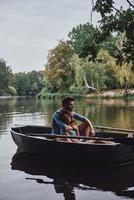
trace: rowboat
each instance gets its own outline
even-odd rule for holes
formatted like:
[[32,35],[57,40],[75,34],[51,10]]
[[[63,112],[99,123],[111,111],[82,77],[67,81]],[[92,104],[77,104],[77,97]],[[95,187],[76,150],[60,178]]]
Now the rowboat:
[[[112,166],[121,165],[129,163],[134,162],[134,138],[129,136],[133,136],[134,131],[132,130],[97,126],[95,127],[96,135],[95,137],[90,137],[78,136],[80,137],[73,136],[51,135],[51,127],[41,126],[27,125],[29,126],[18,125],[20,126],[11,126],[11,134],[14,141],[17,146],[21,152],[29,153],[35,155],[42,155],[47,158],[58,161],[59,160],[65,162],[84,163],[87,165],[93,165],[102,166],[100,165],[108,166]],[[80,140],[80,142],[72,142],[72,143],[65,141],[60,141],[60,142],[56,140],[57,136],[59,138],[76,138]]]
[[53,185],[55,189],[55,192],[60,193],[71,192],[73,188],[73,193],[75,193],[75,189],[79,189],[85,191],[92,191],[96,190],[103,191],[108,191],[113,193],[117,196],[122,196],[134,199],[133,198],[134,192],[133,188],[134,186],[134,164],[118,166],[116,167],[107,168],[104,166],[100,169],[97,165],[96,168],[91,166],[83,165],[83,163],[79,163],[79,165],[70,163],[56,162],[52,160],[48,160],[43,157],[45,156],[40,156],[31,154],[23,153],[18,153],[18,152],[13,155],[11,163],[11,170],[23,171],[27,175],[25,180],[29,183],[30,182],[34,182],[43,184],[45,190],[45,185]]

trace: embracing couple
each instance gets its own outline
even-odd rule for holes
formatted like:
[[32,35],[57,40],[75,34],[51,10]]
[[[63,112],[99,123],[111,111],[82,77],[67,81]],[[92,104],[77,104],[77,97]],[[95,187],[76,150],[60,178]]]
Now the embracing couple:
[[[62,107],[55,112],[52,118],[52,134],[58,134],[70,136],[95,136],[95,132],[91,122],[88,118],[75,112],[73,112],[74,102],[74,98],[67,96],[62,101]],[[65,138],[64,140],[70,142],[77,142],[77,140],[75,139]],[[80,121],[81,123],[78,125],[76,125],[76,120]],[[58,139],[59,141],[61,140],[63,141],[63,139]]]

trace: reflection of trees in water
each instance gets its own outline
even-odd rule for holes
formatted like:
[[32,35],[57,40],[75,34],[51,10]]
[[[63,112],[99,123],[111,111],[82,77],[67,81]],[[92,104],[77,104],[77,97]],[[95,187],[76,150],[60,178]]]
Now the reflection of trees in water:
[[94,125],[98,125],[109,126],[124,128],[134,129],[133,119],[134,117],[134,101],[129,101],[126,106],[126,102],[122,100],[115,100],[111,99],[109,100],[101,100],[93,99],[95,100],[82,101],[84,102],[77,103],[77,105],[76,110],[82,114],[90,118]]
[[41,105],[43,109],[43,114],[45,112],[47,115],[47,121],[50,126],[51,124],[51,122],[53,114],[60,106],[61,108],[61,104],[60,100],[54,101],[56,100],[41,100]]
[[[117,127],[125,128],[134,129],[134,125],[133,121],[134,115],[134,101],[128,101],[127,103],[122,100],[112,100],[114,99],[106,100],[96,100],[98,99],[91,100],[93,99],[86,101],[85,99],[75,100],[75,104],[74,111],[75,111],[86,116],[90,118],[94,125],[112,126]],[[30,114],[35,115],[40,117],[44,117],[44,124],[51,125],[51,119],[54,112],[60,107],[61,107],[61,100],[39,100],[34,97],[28,98],[18,98],[12,97],[14,98],[9,98],[5,99],[1,98],[0,101],[0,125],[5,131],[11,122],[12,123],[13,116],[17,116],[21,122],[21,118],[19,118],[23,114]],[[27,116],[27,123],[29,122],[29,116]],[[30,120],[35,120],[34,117]]]
[[[12,119],[12,115],[10,114],[14,111],[15,107],[15,103],[16,103],[15,99],[1,98],[0,99],[0,131],[2,135],[3,133],[4,135],[5,131],[9,125],[10,123],[11,125]],[[4,133],[3,131],[4,129]]]

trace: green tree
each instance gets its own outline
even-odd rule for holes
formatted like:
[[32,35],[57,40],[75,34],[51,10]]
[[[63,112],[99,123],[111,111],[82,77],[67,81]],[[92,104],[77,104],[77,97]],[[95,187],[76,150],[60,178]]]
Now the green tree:
[[81,24],[75,27],[74,26],[71,32],[70,31],[68,35],[70,39],[70,42],[75,51],[75,53],[79,55],[80,58],[84,58],[88,56],[94,57],[92,58],[96,57],[97,54],[99,50],[99,46],[97,45],[97,41],[95,41],[95,35],[97,35],[99,33],[97,28],[95,28],[91,25],[88,23],[84,24]]
[[16,73],[15,76],[15,80],[16,90],[18,95],[35,95],[41,91],[43,89],[44,85],[43,77],[43,73],[42,71],[38,72],[33,70],[33,71],[25,73],[25,72]]
[[56,47],[50,51],[48,57],[48,61],[45,67],[45,79],[47,87],[47,91],[48,90],[52,92],[64,91],[68,91],[73,82],[73,72],[71,69],[70,60],[74,52],[73,53],[73,49],[71,46],[68,42],[69,41],[60,41]]
[[94,7],[94,11],[98,12],[101,16],[101,20],[99,21],[100,25],[99,26],[101,31],[97,38],[97,42],[99,37],[99,41],[103,41],[112,33],[123,33],[125,34],[125,38],[123,42],[123,47],[120,52],[119,50],[117,57],[119,63],[128,62],[132,61],[134,65],[134,5],[131,1],[127,0],[125,1],[128,3],[128,7],[129,8],[125,9],[121,6],[120,9],[117,8],[115,2],[117,1],[109,0],[96,0],[95,6]]
[[8,93],[8,88],[12,82],[13,78],[13,74],[11,68],[12,67],[7,66],[5,61],[4,59],[0,59],[0,95],[3,95]]
[[107,78],[105,81],[106,88],[110,89],[114,89],[118,88],[120,84],[119,83],[119,79],[118,81],[117,75],[118,67],[116,62],[116,58],[113,57],[113,55],[112,57],[108,51],[101,49],[100,50],[97,56],[97,60],[103,64],[104,66]]
[[107,51],[101,50],[98,54],[97,59],[98,57],[99,61],[105,65],[106,73],[106,74],[108,78],[106,82],[107,87],[114,88],[120,87],[124,87],[124,93],[127,94],[128,92],[128,87],[131,87],[134,83],[134,74],[132,70],[133,70],[133,64],[125,62],[120,65],[121,64],[117,64],[116,59],[117,58],[112,57]]
[[21,96],[22,95],[23,96],[24,94],[24,96],[29,94],[27,94],[28,88],[28,81],[26,75],[26,73],[20,72],[18,73],[16,73],[15,76],[15,82],[17,94]]
[[98,61],[93,62],[88,60],[88,58],[79,58],[78,55],[75,54],[73,57],[71,62],[73,70],[74,70],[74,83],[73,87],[77,88],[76,89],[76,91],[83,91],[87,92],[87,88],[89,92],[90,91],[94,91],[93,90],[97,91],[101,91],[104,87],[105,89],[105,82],[107,78],[106,73],[106,71],[103,63],[99,63]]
[[81,24],[75,27],[73,27],[72,31],[68,33],[70,40],[70,42],[74,49],[75,53],[79,55],[80,58],[84,58],[88,57],[89,61],[90,60],[96,61],[95,60],[100,49],[106,49],[111,55],[115,57],[116,54],[118,49],[116,45],[116,37],[112,35],[110,35],[106,38],[105,42],[103,39],[100,43],[100,38],[98,37],[100,34],[100,32],[98,28],[94,28],[92,24],[91,26],[88,22],[87,24]]
[[29,71],[26,75],[27,79],[27,85],[28,83],[27,88],[27,93],[30,95],[34,95],[38,93],[42,90],[45,85],[44,86],[43,76],[43,72],[39,71],[41,72],[34,71],[34,70],[30,72]]
[[117,40],[117,36],[109,35],[111,36],[107,37],[108,38],[104,41],[100,43],[99,42],[100,47],[100,51],[102,48],[102,50],[106,50],[112,57],[116,57],[116,55],[118,52]]
[[128,93],[128,88],[132,86],[133,84],[134,86],[134,72],[133,74],[132,69],[133,65],[132,64],[124,63],[123,62],[122,66],[118,66],[117,76],[118,76],[120,84],[124,87],[124,94],[127,95],[128,95],[129,91]]
[[87,75],[86,75],[88,83],[92,86],[92,87],[97,89],[97,91],[103,91],[101,90],[106,88],[106,87],[105,83],[108,77],[107,77],[105,68],[103,63],[101,63],[97,61],[93,62],[91,61],[89,66],[89,70],[87,71]]

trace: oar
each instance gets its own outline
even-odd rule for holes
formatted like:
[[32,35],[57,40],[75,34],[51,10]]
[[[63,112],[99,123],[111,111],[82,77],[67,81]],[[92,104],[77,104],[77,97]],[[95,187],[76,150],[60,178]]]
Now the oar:
[[101,137],[95,137],[79,136],[75,136],[61,135],[45,134],[38,134],[28,133],[25,135],[29,136],[44,137],[48,138],[49,139],[61,138],[63,139],[67,138],[72,139],[84,139],[84,141],[89,140],[104,141],[112,141],[118,143],[126,144],[130,145],[134,145],[134,138],[122,137],[115,138],[109,137],[105,138]]
[[116,131],[130,133],[134,133],[134,130],[128,129],[121,129],[113,127],[97,126],[94,126],[95,129],[107,130]]
[[40,137],[55,138],[64,138],[62,139],[66,138],[73,139],[77,139],[92,140],[113,140],[115,139],[110,137],[108,138],[98,137],[94,137],[80,136],[75,136],[61,135],[55,134],[57,135],[49,134],[40,134],[30,133],[26,133],[27,136],[35,136]]

